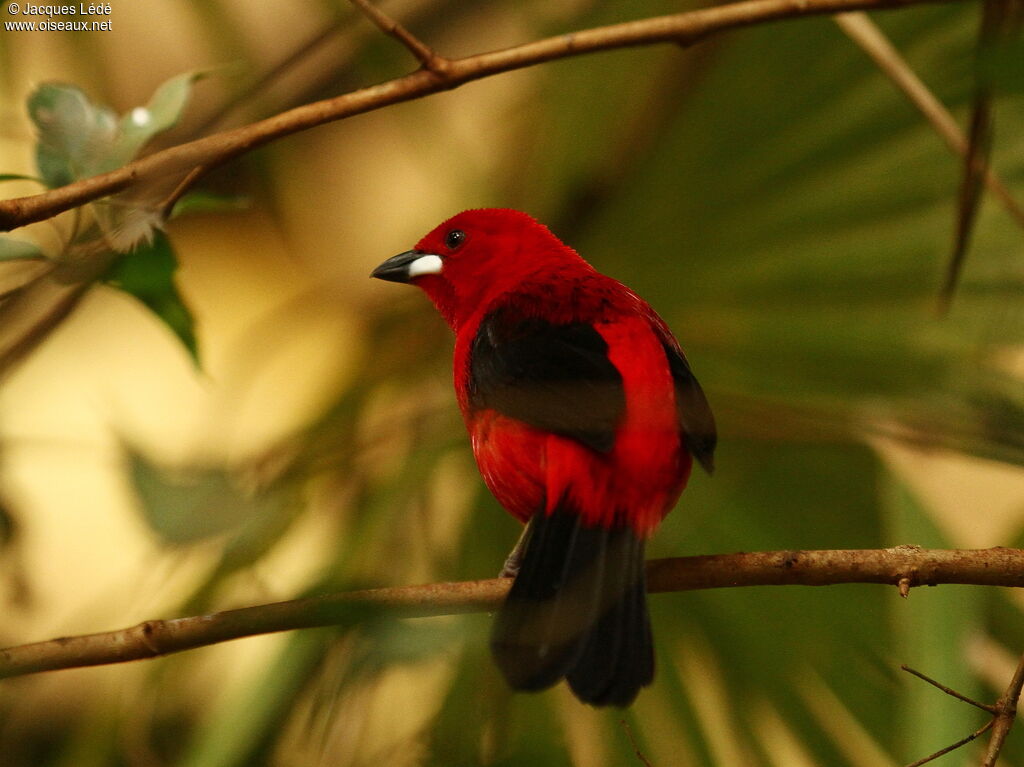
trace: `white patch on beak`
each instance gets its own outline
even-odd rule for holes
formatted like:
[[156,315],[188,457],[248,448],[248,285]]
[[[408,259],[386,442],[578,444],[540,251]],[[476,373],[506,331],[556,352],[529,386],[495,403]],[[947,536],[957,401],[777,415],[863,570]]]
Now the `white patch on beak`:
[[424,275],[437,274],[441,273],[443,264],[442,260],[439,256],[432,254],[425,254],[409,264],[408,269],[408,278],[413,278]]

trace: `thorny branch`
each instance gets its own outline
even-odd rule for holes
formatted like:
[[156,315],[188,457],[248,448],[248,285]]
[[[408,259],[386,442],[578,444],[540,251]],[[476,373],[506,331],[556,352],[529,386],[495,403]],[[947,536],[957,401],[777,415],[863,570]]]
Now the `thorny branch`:
[[[416,617],[484,612],[495,609],[508,591],[509,579],[474,581],[376,589],[249,607],[202,616],[147,621],[136,626],[110,632],[61,638],[0,650],[0,678],[60,669],[97,665],[150,658],[240,638],[295,629],[328,626],[351,627],[382,611],[397,617]],[[877,550],[784,551],[686,557],[654,560],[647,563],[648,591],[662,592],[758,585],[797,585],[820,586],[847,583],[872,583],[898,585],[904,580],[914,586],[954,583],[980,585],[1024,586],[1024,550],[1001,548],[978,550],[933,550],[907,546]]]
[[457,59],[444,59],[365,0],[353,0],[378,26],[401,41],[424,66],[411,74],[329,99],[300,106],[252,124],[214,134],[156,152],[110,172],[36,195],[0,201],[0,231],[6,231],[51,217],[94,200],[158,181],[174,190],[189,175],[193,184],[209,171],[274,140],[321,125],[460,86],[469,82],[554,60],[628,47],[667,43],[688,46],[721,31],[790,18],[869,10],[883,10],[942,0],[746,0],[725,5],[577,31],[516,46]]

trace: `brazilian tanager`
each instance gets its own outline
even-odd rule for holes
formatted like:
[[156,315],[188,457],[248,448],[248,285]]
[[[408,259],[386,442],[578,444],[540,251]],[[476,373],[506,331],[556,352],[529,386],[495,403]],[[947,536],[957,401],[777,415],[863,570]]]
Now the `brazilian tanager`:
[[453,384],[483,481],[506,510],[528,526],[506,565],[506,574],[517,573],[494,624],[491,645],[495,661],[514,690],[541,690],[565,678],[578,699],[594,705],[627,706],[654,677],[654,652],[645,592],[644,543],[675,503],[689,478],[694,457],[710,474],[717,435],[713,416],[704,394],[666,323],[634,291],[597,271],[545,227],[523,212],[505,209],[463,211],[431,231],[413,249],[390,258],[373,271],[372,277],[419,286],[455,332]]

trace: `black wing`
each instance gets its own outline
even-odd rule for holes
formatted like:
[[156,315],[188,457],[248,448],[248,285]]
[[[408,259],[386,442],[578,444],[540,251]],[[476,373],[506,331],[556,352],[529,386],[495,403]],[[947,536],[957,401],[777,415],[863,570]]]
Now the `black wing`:
[[669,343],[663,344],[675,386],[677,413],[686,446],[691,453],[709,474],[714,471],[714,453],[717,437],[714,417],[702,388],[693,374],[685,357],[675,346]]
[[558,324],[537,318],[516,319],[499,309],[487,315],[481,323],[471,347],[470,358],[469,402],[472,409],[492,409],[535,427],[576,440],[599,452],[609,452],[614,444],[616,428],[625,410],[625,397],[621,375],[607,357],[607,343],[593,326],[580,322]]

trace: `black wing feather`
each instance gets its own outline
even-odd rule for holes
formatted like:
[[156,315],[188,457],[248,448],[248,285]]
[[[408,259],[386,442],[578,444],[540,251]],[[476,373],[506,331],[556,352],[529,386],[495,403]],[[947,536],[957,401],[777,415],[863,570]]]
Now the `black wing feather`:
[[616,428],[625,410],[625,398],[621,374],[608,358],[608,344],[593,326],[583,322],[553,323],[536,317],[515,319],[502,310],[496,310],[485,317],[476,334],[470,351],[469,402],[472,409],[492,409],[535,427],[576,440],[599,452],[609,452],[614,445]]
[[675,387],[677,413],[686,446],[691,453],[709,474],[714,471],[714,452],[717,441],[716,425],[710,406],[702,389],[682,352],[671,343],[663,343]]

